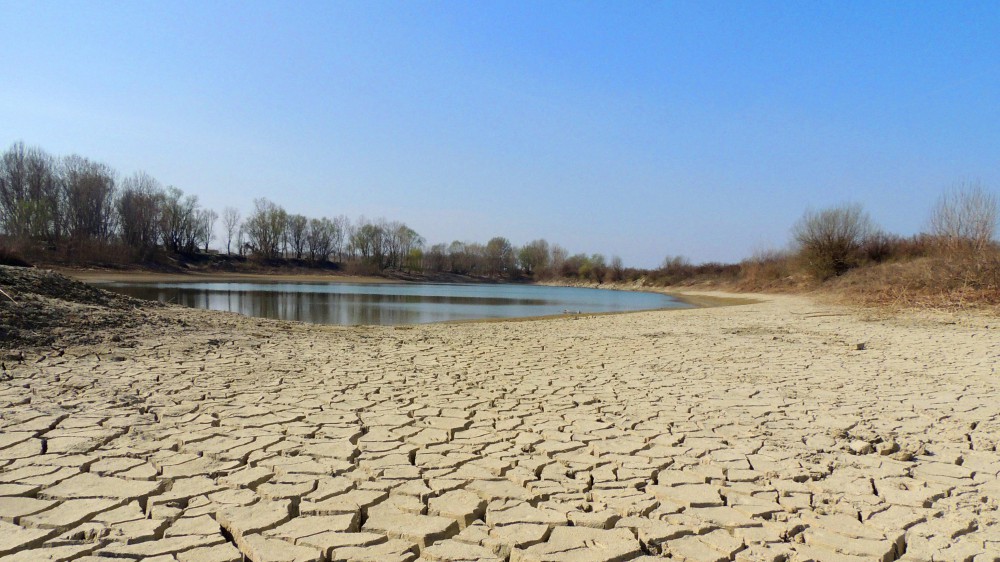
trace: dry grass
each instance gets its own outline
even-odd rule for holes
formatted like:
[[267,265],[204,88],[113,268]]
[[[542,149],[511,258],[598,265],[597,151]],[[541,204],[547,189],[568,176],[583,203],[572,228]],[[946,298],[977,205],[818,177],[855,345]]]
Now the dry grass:
[[880,306],[892,308],[915,307],[950,309],[983,308],[1000,310],[1000,252],[994,250],[987,256],[935,256],[875,265],[856,269],[830,283],[829,290],[847,300],[869,306]]
[[866,243],[863,262],[845,273],[822,281],[816,279],[807,256],[790,252],[772,251],[760,252],[740,263],[736,274],[728,267],[715,269],[698,266],[673,267],[672,275],[662,275],[657,279],[671,281],[670,285],[679,288],[723,289],[738,292],[801,293],[808,292],[829,297],[839,302],[889,310],[906,308],[961,309],[980,309],[1000,314],[1000,245],[993,244],[984,250],[958,252],[953,249],[945,251],[938,238],[925,235],[907,238],[883,235]]
[[807,282],[802,275],[797,275],[797,267],[792,255],[784,251],[769,250],[755,253],[752,257],[742,261],[740,265],[739,277],[736,285],[737,289],[745,291],[785,291],[802,287]]

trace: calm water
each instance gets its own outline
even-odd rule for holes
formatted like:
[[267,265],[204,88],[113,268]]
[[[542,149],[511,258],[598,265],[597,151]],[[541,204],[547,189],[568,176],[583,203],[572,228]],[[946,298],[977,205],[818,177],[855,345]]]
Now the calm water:
[[635,292],[524,285],[457,284],[235,283],[111,283],[102,286],[108,289],[145,299],[176,303],[191,307],[236,312],[250,316],[315,323],[348,325],[367,324],[397,325],[473,319],[531,317],[563,314],[567,312],[609,312],[688,307],[687,305],[665,295]]

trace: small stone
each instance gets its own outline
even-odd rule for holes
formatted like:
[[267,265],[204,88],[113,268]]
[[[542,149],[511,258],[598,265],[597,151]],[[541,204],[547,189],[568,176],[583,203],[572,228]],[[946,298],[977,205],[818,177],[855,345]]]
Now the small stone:
[[873,452],[873,448],[870,442],[862,440],[855,440],[850,442],[849,447],[850,451],[854,454],[859,455],[865,455]]

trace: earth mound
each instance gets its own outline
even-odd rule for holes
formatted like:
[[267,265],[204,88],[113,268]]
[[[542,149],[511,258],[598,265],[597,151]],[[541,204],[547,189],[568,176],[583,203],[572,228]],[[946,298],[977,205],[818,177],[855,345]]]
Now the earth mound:
[[150,323],[149,311],[162,305],[117,294],[94,287],[48,270],[0,265],[0,348],[11,349],[15,348],[98,343],[106,340],[121,341],[123,332]]

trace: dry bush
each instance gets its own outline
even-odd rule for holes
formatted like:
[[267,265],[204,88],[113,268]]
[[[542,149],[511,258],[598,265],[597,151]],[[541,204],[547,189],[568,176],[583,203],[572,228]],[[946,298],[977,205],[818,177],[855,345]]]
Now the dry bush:
[[909,260],[931,256],[936,244],[934,237],[924,234],[906,237],[880,232],[871,235],[862,241],[860,252],[864,261],[870,263],[880,263]]
[[649,272],[646,283],[653,286],[704,285],[724,285],[737,283],[741,266],[734,264],[725,264],[717,262],[710,262],[696,265],[692,264],[685,258],[677,256],[666,258],[660,268]]
[[947,191],[941,196],[932,211],[929,221],[929,231],[939,242],[944,251],[953,255],[959,252],[975,255],[984,253],[992,243],[1000,216],[1000,204],[995,193],[990,192],[979,182],[970,184],[962,184]]
[[760,290],[771,289],[788,284],[793,275],[793,270],[791,257],[788,252],[776,250],[756,251],[752,257],[742,261],[739,265],[739,287],[744,290]]
[[792,235],[799,248],[799,256],[802,268],[816,279],[823,280],[840,275],[860,264],[862,259],[861,248],[864,241],[877,231],[870,217],[859,204],[846,204],[817,212],[807,211],[793,228]]
[[857,269],[837,279],[830,287],[849,300],[860,304],[895,307],[925,306],[939,308],[961,308],[979,306],[1000,306],[1000,248],[991,247],[978,259],[970,259],[968,255],[950,256],[937,255],[909,260],[885,263]]

